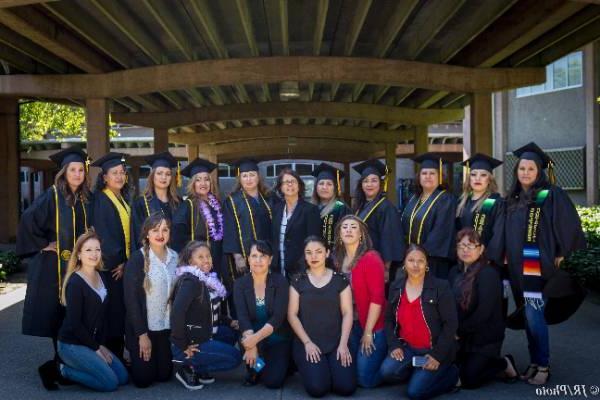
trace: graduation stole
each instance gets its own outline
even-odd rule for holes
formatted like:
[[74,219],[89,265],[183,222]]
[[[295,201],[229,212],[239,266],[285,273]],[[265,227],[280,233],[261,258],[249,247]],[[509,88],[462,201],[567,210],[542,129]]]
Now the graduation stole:
[[[195,240],[195,231],[196,227],[195,218],[195,210],[194,206],[193,201],[190,197],[186,201],[189,203],[190,207],[190,236],[192,241]],[[210,244],[210,239],[208,223],[205,220],[206,234],[206,242]]]
[[543,284],[541,276],[540,250],[537,242],[537,238],[539,231],[539,226],[541,215],[542,207],[549,194],[549,190],[545,189],[538,192],[535,201],[529,204],[527,215],[527,228],[525,234],[525,242],[522,255],[523,259],[523,281],[524,297],[534,299],[542,299],[542,294]]
[[329,214],[322,218],[322,236],[330,247],[331,248],[334,243],[334,224],[335,220],[334,215],[335,211],[341,208],[344,204],[340,201],[336,201],[335,205]]
[[[431,195],[421,203],[419,196],[413,196],[411,202],[413,206],[409,221],[408,244],[416,243],[420,245],[422,234],[424,224],[432,208],[446,191],[447,190],[442,190],[436,195]],[[415,229],[416,232],[413,231],[413,226],[418,223],[418,229]]]
[[491,226],[485,224],[488,220],[492,210],[495,204],[496,200],[491,198],[484,200],[484,201],[479,210],[474,215],[473,222],[473,226],[474,230],[478,233],[481,238],[483,238],[484,229],[488,231]]
[[[72,207],[67,204],[63,196],[59,194],[57,187],[53,184],[52,188],[54,193],[55,213],[55,226],[56,240],[57,268],[58,294],[60,300],[62,289],[62,277],[61,270],[63,265],[66,269],[66,264],[70,259],[72,250],[74,247],[78,236],[76,215],[75,208],[77,205],[77,200]],[[81,195],[79,195],[79,203],[82,208],[84,220],[84,230],[88,231],[87,214]],[[82,234],[85,232],[79,232]]]
[[366,223],[369,218],[376,209],[385,201],[386,198],[383,194],[382,197],[374,205],[369,211],[364,218],[362,218],[360,217],[360,213],[365,210],[359,210],[355,215],[362,219],[362,221]]
[[126,258],[129,258],[130,254],[130,244],[131,240],[130,235],[130,208],[128,204],[124,201],[122,197],[119,199],[110,189],[106,188],[102,191],[109,199],[117,210],[121,224],[124,235],[125,242],[125,246]]
[[[146,196],[143,196],[145,208],[146,210],[147,216],[148,218],[151,214],[150,202]],[[163,209],[159,207],[159,210],[165,217]]]
[[[233,197],[234,196],[228,196],[231,204],[238,231],[238,236],[243,257],[246,258],[246,253],[243,241],[243,238],[241,230],[241,225],[238,214]],[[257,240],[257,236],[253,213],[247,197],[244,191],[241,189],[241,194],[244,200],[249,214],[252,231],[254,240]],[[272,221],[272,214],[271,209],[266,201],[259,191],[259,195],[268,212],[269,218]]]

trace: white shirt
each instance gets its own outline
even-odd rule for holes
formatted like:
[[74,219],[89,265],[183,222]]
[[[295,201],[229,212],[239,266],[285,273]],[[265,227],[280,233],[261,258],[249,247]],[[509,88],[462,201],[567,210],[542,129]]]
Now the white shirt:
[[102,280],[98,275],[99,281],[99,288],[94,287],[88,280],[85,276],[84,274],[79,271],[75,272],[81,277],[92,290],[100,297],[102,303],[103,302],[107,296],[107,290],[104,285],[104,284]]
[[293,211],[288,216],[287,207],[288,206],[284,206],[283,214],[280,229],[280,239],[279,248],[281,264],[281,272],[284,276],[286,275],[285,264],[285,236],[288,222],[292,215]]
[[147,275],[150,283],[150,289],[146,294],[146,300],[148,324],[148,329],[152,331],[158,331],[170,329],[170,309],[168,306],[168,301],[171,291],[175,275],[175,270],[177,266],[177,253],[169,248],[164,264],[150,249],[149,254],[150,263],[149,270]]

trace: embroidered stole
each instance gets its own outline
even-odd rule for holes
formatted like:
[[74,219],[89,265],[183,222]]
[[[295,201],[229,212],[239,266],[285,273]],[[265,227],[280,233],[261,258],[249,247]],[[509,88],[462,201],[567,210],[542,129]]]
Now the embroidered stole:
[[[198,223],[194,221],[197,219],[195,217],[195,209],[192,198],[188,198],[186,201],[189,203],[190,207],[190,233],[191,241],[197,240],[195,238],[196,225]],[[206,241],[209,245],[210,244],[210,240],[209,229],[207,221],[203,221],[205,222],[206,234]],[[201,201],[203,200],[199,200],[197,201]]]
[[491,215],[492,210],[495,204],[496,200],[492,198],[488,198],[482,203],[480,210],[475,213],[473,217],[473,228],[479,235],[481,239],[489,237],[488,233],[491,228],[491,224],[488,223]]
[[332,249],[334,244],[334,227],[336,223],[336,212],[344,205],[341,201],[336,201],[335,205],[331,212],[322,218],[322,237],[327,243],[330,249]]
[[106,188],[102,191],[109,199],[117,210],[120,220],[124,235],[125,241],[125,245],[126,257],[129,258],[130,254],[130,245],[131,241],[130,232],[130,213],[131,211],[129,206],[120,195],[118,199],[117,197],[110,189]]
[[446,191],[447,190],[435,190],[422,204],[420,201],[420,196],[413,195],[406,208],[406,212],[410,212],[409,229],[407,239],[408,244],[421,244],[422,240],[422,234],[424,225],[432,209],[437,202]]
[[[356,216],[360,218],[366,223],[369,218],[378,207],[384,202],[386,198],[385,195],[381,195],[381,197],[369,210],[368,206],[361,210],[357,211]],[[373,201],[370,203],[373,204]]]
[[540,251],[537,239],[541,215],[542,207],[549,194],[549,189],[538,191],[535,201],[528,206],[527,219],[527,228],[525,234],[525,242],[523,250],[523,283],[524,297],[527,299],[542,299],[542,294],[543,284],[541,270],[540,255]]

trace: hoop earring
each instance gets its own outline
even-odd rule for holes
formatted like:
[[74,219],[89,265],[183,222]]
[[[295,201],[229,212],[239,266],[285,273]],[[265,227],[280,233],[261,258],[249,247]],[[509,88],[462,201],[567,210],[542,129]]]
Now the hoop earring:
[[361,235],[359,239],[359,243],[361,243],[362,245],[363,240],[363,236]]
[[425,271],[428,272],[429,272],[430,269],[429,266],[426,266]]

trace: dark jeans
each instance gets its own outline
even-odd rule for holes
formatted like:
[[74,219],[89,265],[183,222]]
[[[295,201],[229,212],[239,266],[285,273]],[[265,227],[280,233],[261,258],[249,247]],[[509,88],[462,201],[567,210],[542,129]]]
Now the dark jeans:
[[172,361],[171,347],[169,338],[170,334],[170,330],[165,330],[161,331],[149,331],[148,335],[152,345],[151,350],[151,356],[149,361],[145,361],[139,356],[139,337],[127,337],[127,347],[130,353],[131,361],[131,378],[136,387],[145,388],[156,382],[164,382],[170,380],[172,369]]
[[319,363],[313,363],[307,360],[304,345],[297,340],[293,341],[293,356],[302,379],[303,385],[308,394],[313,397],[321,397],[332,391],[336,394],[343,396],[350,396],[355,392],[356,386],[356,375],[355,364],[353,363],[348,367],[343,367],[340,361],[337,360],[336,349],[328,353],[321,354]]
[[539,299],[525,299],[526,334],[527,332],[528,345],[531,363],[544,367],[548,366],[550,361],[549,336],[548,326],[545,320],[544,312],[545,308],[545,304],[543,300]]
[[412,367],[412,360],[413,356],[422,356],[428,353],[431,349],[415,349],[408,346],[403,346],[404,356],[402,361],[395,360],[388,355],[381,366],[381,374],[384,381],[389,382],[403,382],[408,380],[407,396],[411,399],[428,399],[447,392],[454,387],[458,379],[458,368],[452,364],[441,364],[437,371],[430,371],[419,368]]
[[373,333],[373,342],[376,349],[368,356],[360,350],[360,341],[364,332],[358,321],[354,321],[353,326],[349,340],[349,347],[351,351],[354,363],[356,363],[357,377],[357,384],[362,387],[367,388],[372,388],[377,386],[383,381],[380,373],[380,368],[383,361],[387,355],[387,343],[384,330],[382,329]]
[[479,353],[470,352],[468,353],[461,354],[460,367],[460,375],[462,387],[467,388],[475,388],[479,387],[495,378],[497,374],[503,371],[507,368],[507,364],[505,358],[493,357]]
[[287,376],[291,355],[291,340],[286,341],[277,341],[270,344],[267,340],[263,345],[262,341],[259,345],[259,356],[263,358],[265,365],[258,375],[259,381],[264,384],[267,388],[277,389],[282,387]]
[[97,391],[107,392],[116,390],[119,385],[124,385],[128,380],[128,376],[127,371],[118,358],[113,354],[112,362],[109,364],[105,361],[93,350],[87,346],[65,343],[58,341],[58,352],[64,364],[61,372],[63,377],[88,387]]
[[171,343],[171,348],[173,356],[173,361],[185,365],[191,365],[198,374],[205,374],[218,371],[230,370],[236,368],[242,361],[240,351],[234,347],[237,337],[234,330],[225,326],[219,326],[217,333],[209,340],[203,343],[198,346],[199,352],[195,353],[193,357],[188,359],[183,351],[186,349],[180,349],[175,345]]

